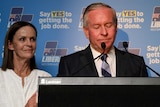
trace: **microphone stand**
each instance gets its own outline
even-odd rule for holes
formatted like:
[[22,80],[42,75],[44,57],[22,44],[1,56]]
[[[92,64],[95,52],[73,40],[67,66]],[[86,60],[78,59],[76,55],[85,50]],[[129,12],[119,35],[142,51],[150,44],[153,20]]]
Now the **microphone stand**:
[[151,70],[153,72],[160,77],[160,74],[147,65],[144,65]]
[[[160,74],[147,65],[144,65],[158,76],[160,77]],[[126,52],[128,52],[127,47],[128,49],[128,42],[123,42],[123,47],[124,47]]]
[[[93,59],[93,61],[100,57],[104,54],[106,46],[104,42],[101,43],[101,49],[102,47],[103,51],[100,55]],[[74,74],[80,71],[93,62],[91,61],[90,61],[87,63],[75,72],[72,74]]]

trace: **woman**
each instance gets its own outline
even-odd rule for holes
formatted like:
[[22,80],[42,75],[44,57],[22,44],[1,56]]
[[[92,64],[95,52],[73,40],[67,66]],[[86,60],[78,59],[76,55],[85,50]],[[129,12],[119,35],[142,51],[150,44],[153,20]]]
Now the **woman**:
[[5,39],[4,48],[4,56],[2,66],[0,70],[0,82],[1,80],[0,87],[0,107],[36,107],[36,94],[38,86],[38,77],[41,76],[51,76],[50,74],[44,71],[40,70],[37,70],[34,53],[35,55],[36,45],[37,31],[35,27],[35,26],[30,23],[22,21],[19,21],[10,26],[10,27],[7,32]]

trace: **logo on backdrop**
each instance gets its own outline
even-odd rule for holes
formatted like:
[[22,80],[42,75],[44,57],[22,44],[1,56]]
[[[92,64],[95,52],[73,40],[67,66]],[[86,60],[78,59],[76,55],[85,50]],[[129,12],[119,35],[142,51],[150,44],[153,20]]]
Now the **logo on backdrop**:
[[153,11],[152,19],[151,24],[151,30],[154,31],[160,30],[160,5],[159,7],[155,7]]
[[80,16],[79,23],[79,27],[78,25],[79,30],[81,30],[83,26],[83,14],[86,8],[82,8],[82,10]]
[[8,27],[7,25],[8,28],[14,23],[18,21],[24,21],[31,22],[33,18],[33,15],[31,14],[23,14],[23,12],[24,8],[20,7],[13,7],[15,8],[11,8],[11,10],[8,22]]
[[65,48],[57,48],[58,42],[54,41],[50,41],[46,42],[46,43],[43,54],[42,61],[42,65],[53,65],[57,63],[59,63],[60,59],[60,57],[66,55],[67,53],[67,49]]

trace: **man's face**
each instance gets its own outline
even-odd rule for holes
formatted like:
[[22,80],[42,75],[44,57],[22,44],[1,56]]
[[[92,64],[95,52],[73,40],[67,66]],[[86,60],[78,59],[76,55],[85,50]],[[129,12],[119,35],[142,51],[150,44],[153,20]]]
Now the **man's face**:
[[89,12],[88,15],[88,26],[83,28],[84,32],[86,36],[89,40],[90,41],[90,45],[96,50],[100,52],[103,52],[103,49],[101,48],[101,44],[103,41],[106,45],[106,49],[105,52],[107,53],[109,51],[113,44],[116,37],[117,27],[117,26],[114,21],[113,19],[114,15],[113,17],[113,11],[111,9],[104,7],[100,7],[96,9]]

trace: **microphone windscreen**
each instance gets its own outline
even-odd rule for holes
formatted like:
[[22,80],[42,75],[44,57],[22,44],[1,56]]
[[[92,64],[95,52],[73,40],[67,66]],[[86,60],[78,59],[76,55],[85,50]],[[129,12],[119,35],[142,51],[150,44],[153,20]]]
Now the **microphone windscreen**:
[[101,47],[104,51],[106,47],[106,44],[103,42],[101,43]]
[[128,48],[128,42],[123,42],[123,46],[124,48]]

